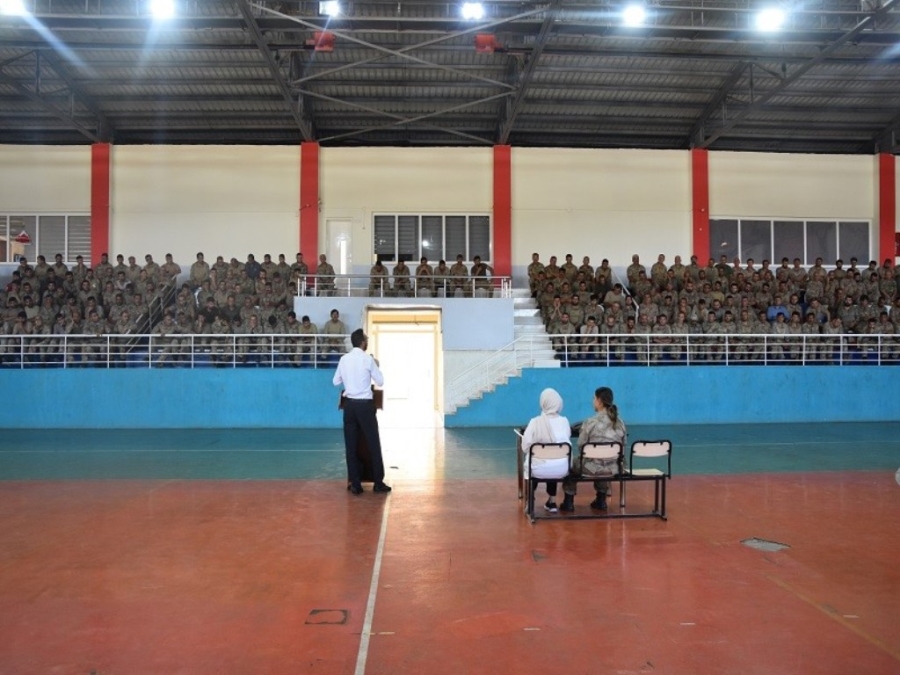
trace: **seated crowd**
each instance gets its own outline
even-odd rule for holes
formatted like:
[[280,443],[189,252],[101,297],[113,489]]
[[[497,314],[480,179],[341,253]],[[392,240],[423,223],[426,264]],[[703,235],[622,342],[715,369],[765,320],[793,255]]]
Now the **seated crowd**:
[[[160,361],[182,359],[193,341],[194,347],[214,351],[218,360],[246,359],[249,353],[281,350],[297,363],[309,361],[316,343],[319,356],[343,353],[346,328],[335,309],[321,330],[305,316],[298,320],[292,308],[298,281],[311,273],[300,252],[290,266],[282,253],[275,264],[268,253],[260,264],[251,253],[243,264],[233,257],[228,263],[220,255],[211,267],[199,252],[184,284],[177,286],[183,270],[168,253],[160,266],[148,254],[142,267],[135,258],[118,255],[115,266],[105,253],[97,267],[87,268],[81,255],[70,270],[58,253],[52,266],[40,255],[33,266],[21,258],[12,280],[0,294],[3,315],[0,330],[0,357],[20,351],[20,343],[1,336],[28,336],[27,349],[30,355],[44,361],[60,353],[64,336],[83,336],[65,349],[70,358],[82,361],[115,360],[134,345],[125,337],[108,341],[100,336],[131,336],[145,332],[156,336],[162,352]],[[322,254],[315,272],[319,290],[326,294],[334,288],[334,270]],[[231,336],[298,335],[277,346],[262,338]],[[204,339],[178,337],[187,334],[211,337]],[[107,342],[111,345],[109,355],[104,353]],[[315,335],[332,336],[317,341]]]
[[[900,299],[891,259],[880,266],[873,260],[862,270],[853,258],[848,269],[840,259],[827,271],[821,258],[808,270],[798,260],[782,259],[780,266],[773,269],[767,259],[758,268],[750,258],[743,265],[738,257],[729,265],[726,255],[701,267],[695,255],[686,266],[678,255],[669,267],[662,253],[648,272],[635,254],[623,280],[618,279],[606,259],[594,270],[587,255],[577,267],[569,253],[561,266],[554,255],[545,266],[536,252],[528,269],[529,284],[547,330],[553,336],[554,346],[567,359],[625,360],[630,352],[640,361],[685,358],[689,351],[691,360],[749,360],[830,361],[841,346],[840,338],[823,337],[850,334],[873,337],[854,338],[854,346],[869,347],[881,343],[883,359],[898,360],[900,349],[893,335],[900,334]],[[724,338],[728,335],[749,335],[753,338]],[[683,339],[677,334],[710,337]]]
[[491,296],[493,287],[492,277],[494,272],[492,267],[481,260],[480,256],[475,256],[471,270],[463,262],[463,256],[458,254],[454,265],[448,267],[445,260],[440,260],[437,266],[430,265],[426,257],[422,257],[413,274],[402,258],[389,272],[380,257],[370,270],[368,291],[369,295],[382,296],[407,297],[415,295],[421,297],[432,297],[436,295],[446,297]]

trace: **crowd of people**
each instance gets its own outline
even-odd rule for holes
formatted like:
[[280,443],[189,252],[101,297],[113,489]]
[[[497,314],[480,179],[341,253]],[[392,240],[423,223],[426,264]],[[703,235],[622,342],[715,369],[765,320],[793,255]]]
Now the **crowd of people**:
[[[334,269],[321,254],[317,267],[311,271],[300,252],[289,266],[282,253],[275,263],[268,253],[260,263],[251,253],[244,262],[219,256],[211,266],[200,252],[185,278],[181,267],[168,253],[160,266],[149,253],[141,266],[134,257],[118,255],[113,265],[105,253],[95,268],[88,267],[80,255],[70,269],[58,253],[52,265],[40,254],[33,265],[23,258],[2,293],[3,320],[0,329],[0,357],[20,353],[20,341],[8,338],[26,336],[28,355],[44,361],[58,357],[64,341],[69,360],[83,362],[117,359],[134,346],[127,337],[142,333],[154,335],[161,363],[183,359],[192,347],[215,352],[216,361],[246,360],[249,354],[279,351],[296,363],[308,362],[317,346],[316,357],[344,353],[347,329],[335,309],[321,328],[304,316],[298,319],[293,310],[293,298],[302,281],[313,274],[318,292],[325,296],[334,291]],[[289,335],[276,346],[262,335]],[[182,339],[186,335],[210,337]],[[112,345],[105,354],[103,345]]]
[[413,273],[402,257],[390,271],[379,258],[370,270],[368,291],[370,295],[378,296],[409,297],[415,295],[421,297],[432,297],[436,295],[447,297],[455,297],[490,296],[493,291],[493,268],[476,255],[471,268],[466,267],[462,254],[457,254],[456,263],[448,267],[445,260],[439,260],[437,267],[429,264],[427,257],[422,257]]
[[[880,267],[874,260],[862,269],[854,257],[845,269],[842,259],[826,270],[820,257],[808,270],[799,259],[783,259],[776,269],[765,259],[758,267],[753,259],[727,261],[727,255],[701,266],[694,255],[686,266],[678,255],[670,266],[662,253],[648,271],[636,254],[620,279],[605,258],[595,270],[586,255],[578,267],[569,253],[561,266],[554,255],[545,266],[536,252],[528,269],[529,286],[555,347],[566,360],[653,361],[672,359],[754,361],[769,359],[796,362],[833,361],[848,344],[855,349],[870,349],[880,345],[882,360],[897,361],[900,351],[894,334],[900,333],[900,302],[892,259],[887,259]],[[848,341],[836,336],[857,336]]]

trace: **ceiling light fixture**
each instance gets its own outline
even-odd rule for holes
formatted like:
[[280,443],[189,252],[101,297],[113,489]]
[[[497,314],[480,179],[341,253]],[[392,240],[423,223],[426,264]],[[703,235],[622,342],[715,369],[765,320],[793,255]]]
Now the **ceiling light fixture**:
[[479,20],[483,18],[485,13],[484,6],[480,3],[465,2],[462,6],[461,14],[464,19],[469,20]]
[[24,0],[0,0],[0,14],[12,16],[22,16],[26,14],[26,10]]
[[630,4],[624,9],[622,17],[624,25],[631,27],[638,27],[643,25],[646,19],[646,8],[641,4]]
[[153,17],[158,20],[166,20],[172,18],[175,14],[175,4],[174,0],[150,0],[149,7]]
[[319,3],[319,14],[330,17],[337,17],[341,12],[341,7],[338,0],[326,0]]
[[781,29],[786,19],[785,12],[781,9],[772,7],[760,11],[756,18],[756,26],[758,30],[766,32],[774,32]]

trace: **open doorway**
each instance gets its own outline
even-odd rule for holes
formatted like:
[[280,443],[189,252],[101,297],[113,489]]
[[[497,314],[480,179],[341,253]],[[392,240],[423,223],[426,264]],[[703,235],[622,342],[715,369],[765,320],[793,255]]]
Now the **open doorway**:
[[385,378],[385,391],[384,410],[379,414],[381,426],[401,428],[443,428],[443,373],[441,319],[440,307],[404,307],[378,306],[367,308],[366,331],[369,336],[369,351],[378,359]]

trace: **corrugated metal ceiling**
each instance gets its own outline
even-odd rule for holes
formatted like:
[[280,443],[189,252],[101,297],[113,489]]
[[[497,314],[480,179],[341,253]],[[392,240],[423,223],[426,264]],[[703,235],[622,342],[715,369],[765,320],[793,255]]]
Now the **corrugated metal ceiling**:
[[[775,36],[757,33],[751,21],[762,0],[657,0],[651,3],[647,26],[634,29],[621,26],[622,3],[607,1],[487,2],[487,16],[477,25],[460,20],[456,3],[367,0],[346,4],[344,15],[332,20],[318,15],[318,3],[292,1],[178,0],[178,17],[167,23],[154,22],[142,0],[32,0],[30,18],[0,16],[0,142],[13,143],[292,143],[316,139],[325,145],[460,144],[570,145],[580,147],[650,147],[857,153],[897,150],[900,108],[900,0],[823,0],[790,13],[785,29]],[[315,50],[316,34],[332,32],[333,51]],[[491,50],[476,52],[476,35],[493,37]]]

